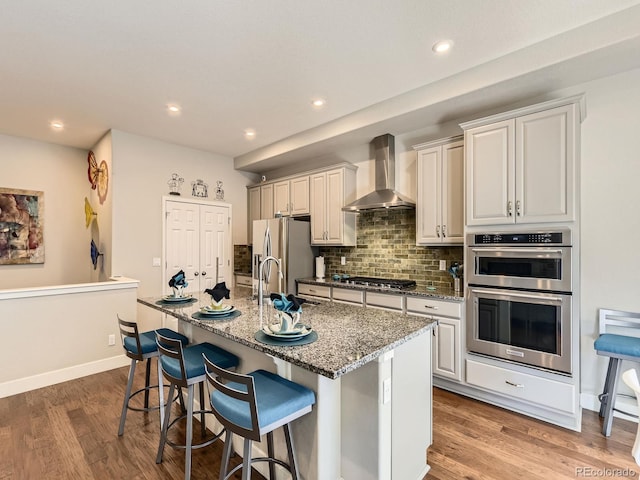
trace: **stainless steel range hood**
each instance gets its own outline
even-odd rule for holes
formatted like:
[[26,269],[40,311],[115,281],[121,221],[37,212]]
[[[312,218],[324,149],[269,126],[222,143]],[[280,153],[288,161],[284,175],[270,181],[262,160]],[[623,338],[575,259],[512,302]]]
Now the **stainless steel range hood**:
[[390,134],[386,134],[377,137],[372,140],[371,145],[374,151],[375,185],[375,191],[368,194],[347,205],[342,208],[342,211],[353,212],[394,208],[397,209],[410,209],[415,208],[415,203],[395,190],[395,149],[394,136]]

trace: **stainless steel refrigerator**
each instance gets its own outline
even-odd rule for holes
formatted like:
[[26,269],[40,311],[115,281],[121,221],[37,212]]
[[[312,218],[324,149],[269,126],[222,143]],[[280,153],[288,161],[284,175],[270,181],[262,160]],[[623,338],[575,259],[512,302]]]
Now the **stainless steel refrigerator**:
[[254,220],[253,225],[253,250],[252,267],[254,287],[254,292],[257,292],[259,265],[262,259],[270,255],[280,260],[283,278],[279,280],[278,269],[275,262],[269,262],[263,267],[264,287],[264,294],[279,293],[279,288],[286,294],[296,294],[295,280],[299,278],[311,278],[314,273],[314,260],[318,253],[317,247],[311,247],[311,234],[309,221],[300,220],[288,217],[263,220]]

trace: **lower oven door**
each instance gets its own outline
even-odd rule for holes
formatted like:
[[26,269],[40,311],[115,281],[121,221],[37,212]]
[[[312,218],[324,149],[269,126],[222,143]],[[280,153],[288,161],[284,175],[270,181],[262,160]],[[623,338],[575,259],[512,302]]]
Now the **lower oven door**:
[[467,305],[467,351],[487,355],[533,366],[571,374],[572,370],[571,339],[572,335],[571,316],[571,295],[535,292],[502,290],[490,288],[470,287],[468,292],[469,298]]

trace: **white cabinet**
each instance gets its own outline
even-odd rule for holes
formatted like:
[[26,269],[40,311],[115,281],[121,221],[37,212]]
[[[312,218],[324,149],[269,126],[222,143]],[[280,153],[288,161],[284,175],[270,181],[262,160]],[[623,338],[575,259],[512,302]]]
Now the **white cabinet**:
[[364,301],[364,291],[360,290],[342,288],[336,287],[332,287],[332,300],[338,302],[355,304],[359,305],[363,305]]
[[310,174],[310,208],[312,245],[338,245],[353,246],[356,242],[356,217],[354,213],[342,211],[342,207],[355,199],[355,190],[356,179],[354,170],[346,167],[342,167],[322,172]]
[[422,297],[406,296],[406,307],[407,313],[426,316],[439,322],[433,331],[434,336],[433,343],[433,374],[445,378],[461,382],[463,377],[462,370],[462,322],[461,318],[462,312],[462,303]]
[[260,198],[261,204],[260,208],[261,214],[261,219],[267,219],[274,218],[274,184],[265,184],[260,187]]
[[462,244],[464,235],[464,210],[463,206],[464,190],[464,144],[461,136],[413,146],[417,151],[417,189],[418,199],[416,207],[416,245]]
[[260,199],[261,188],[260,186],[257,186],[248,188],[248,216],[247,214],[248,224],[247,232],[248,236],[247,239],[247,244],[252,244],[253,232],[253,220],[261,220],[261,197]]
[[309,284],[299,283],[297,291],[298,295],[301,295],[315,297],[326,299],[331,299],[331,286],[321,286]]
[[522,223],[563,222],[575,220],[575,209],[577,154],[577,146],[579,141],[578,106],[579,96],[569,99],[554,101],[463,124],[466,161],[467,197],[466,206],[466,223],[471,226]]
[[198,293],[219,283],[225,281],[231,284],[232,276],[231,253],[231,207],[228,203],[185,200],[164,199],[164,245],[165,267],[163,287],[165,293],[171,292],[168,283],[170,278],[180,270],[184,270],[188,283],[187,292]]
[[366,291],[366,304],[367,308],[374,308],[386,310],[402,312],[404,307],[404,296],[395,294],[380,293],[372,291]]
[[284,216],[309,215],[310,211],[309,202],[309,175],[298,177],[292,179],[284,180],[274,183],[273,187],[274,203],[274,211],[279,212]]

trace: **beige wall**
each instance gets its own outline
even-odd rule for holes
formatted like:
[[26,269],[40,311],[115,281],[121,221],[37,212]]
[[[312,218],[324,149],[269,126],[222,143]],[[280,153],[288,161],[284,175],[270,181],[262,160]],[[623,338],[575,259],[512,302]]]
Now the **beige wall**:
[[247,204],[246,185],[252,183],[255,176],[234,170],[231,158],[114,130],[112,134],[113,164],[113,274],[140,279],[140,295],[147,296],[161,292],[162,269],[151,265],[153,257],[162,257],[162,197],[170,192],[167,182],[173,173],[178,173],[184,180],[181,192],[183,197],[191,197],[191,182],[199,178],[209,185],[209,199],[215,199],[215,186],[217,180],[223,181],[224,201],[232,204],[233,218],[233,243],[246,244],[246,221]]
[[0,265],[0,289],[17,288],[86,282],[91,281],[92,266],[90,259],[90,232],[85,227],[84,198],[91,191],[87,176],[87,151],[15,137],[0,135],[0,187],[43,191],[45,208],[44,225],[45,263],[29,265]]
[[91,233],[91,237],[98,247],[99,252],[103,254],[99,259],[95,270],[92,271],[91,281],[106,281],[111,276],[113,256],[112,253],[112,231],[113,177],[112,144],[111,132],[107,132],[91,149],[94,153],[98,167],[104,159],[107,165],[109,182],[106,195],[102,201],[99,197],[97,190],[89,190],[89,198],[92,208],[97,213],[96,220],[90,225]]

